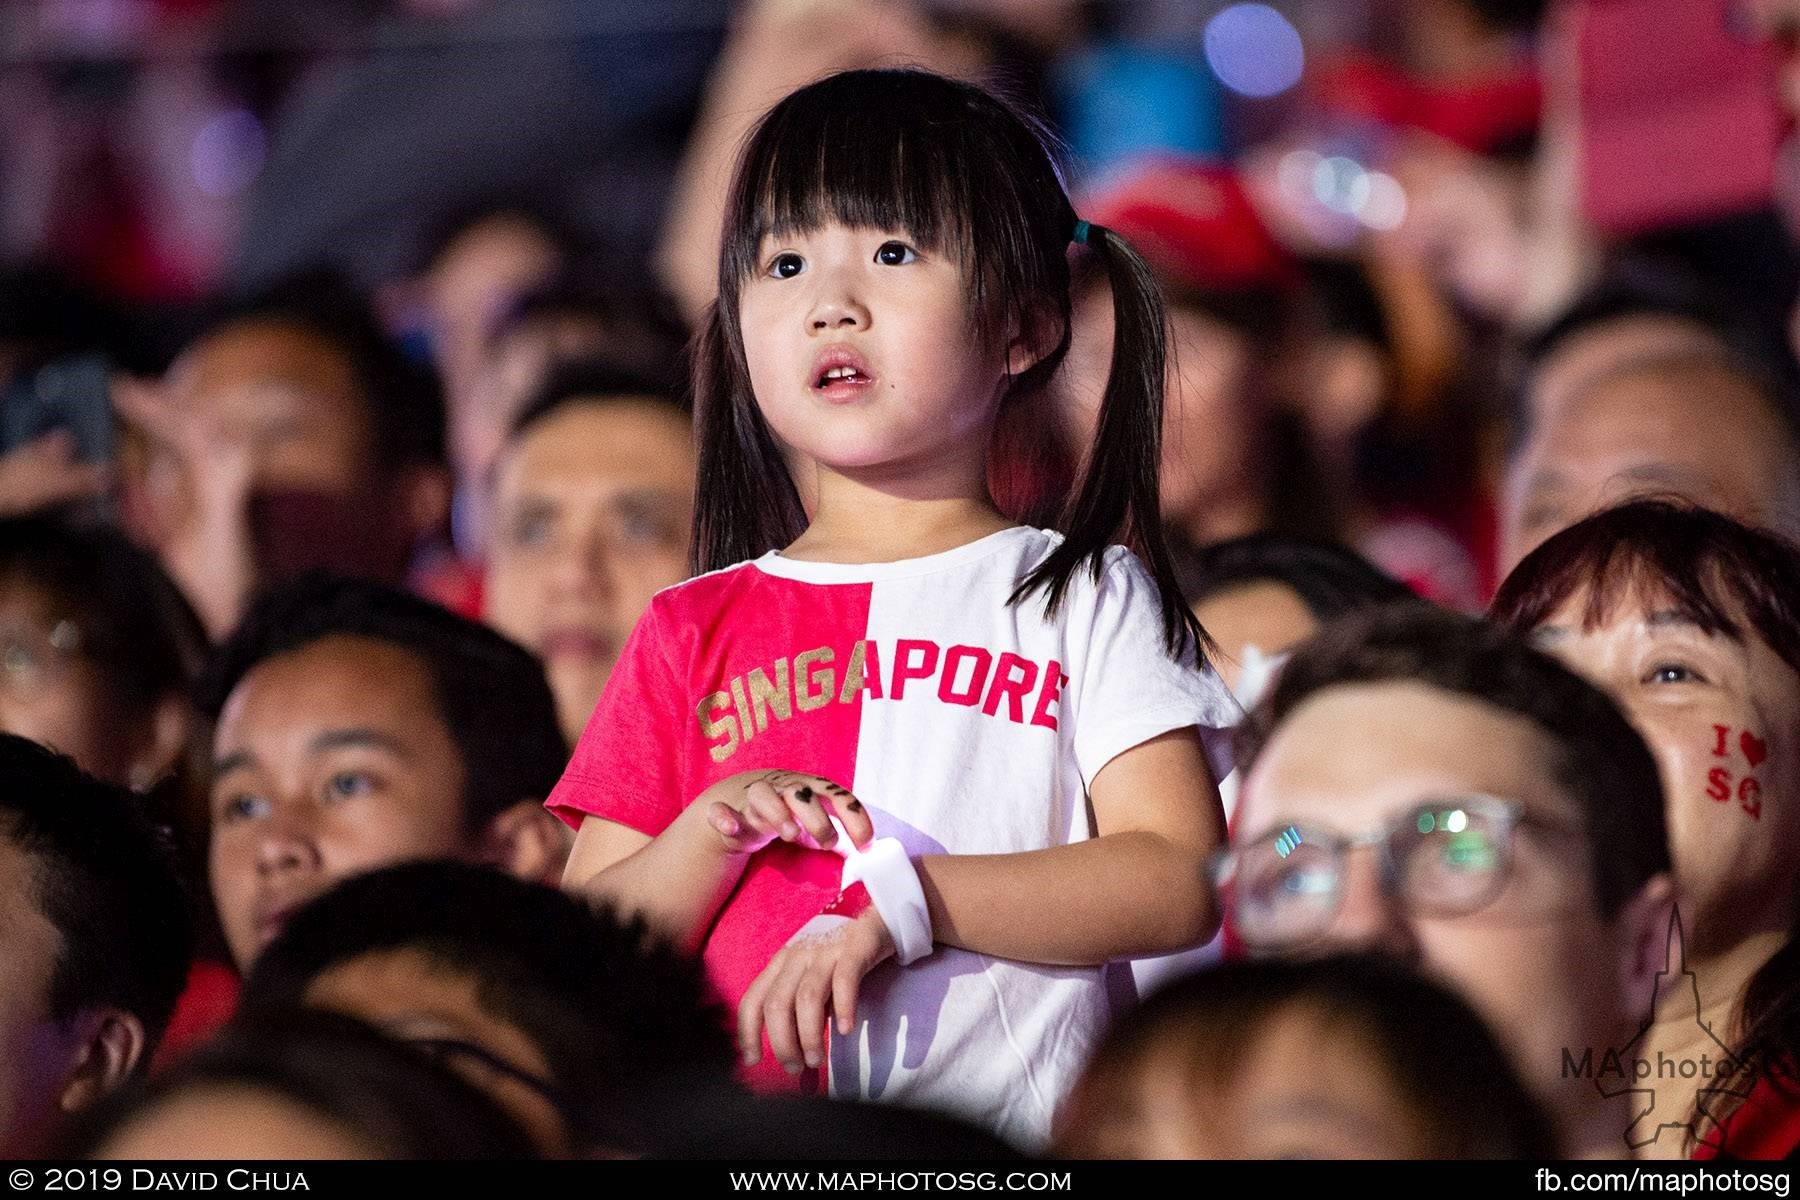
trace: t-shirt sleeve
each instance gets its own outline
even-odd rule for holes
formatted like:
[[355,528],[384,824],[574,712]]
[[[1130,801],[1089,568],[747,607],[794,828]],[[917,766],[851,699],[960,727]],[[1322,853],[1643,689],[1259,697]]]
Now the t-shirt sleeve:
[[1095,592],[1091,629],[1079,679],[1070,683],[1077,704],[1073,748],[1084,784],[1090,785],[1100,770],[1117,755],[1162,734],[1186,727],[1198,727],[1216,781],[1230,772],[1228,731],[1241,719],[1243,713],[1216,672],[1200,665],[1197,648],[1190,646],[1179,661],[1169,656],[1164,643],[1160,595],[1153,578],[1136,556],[1122,549],[1113,552]]
[[546,806],[569,826],[578,828],[585,815],[597,815],[653,837],[661,833],[684,807],[684,777],[679,753],[682,709],[681,692],[669,656],[675,648],[665,632],[663,617],[653,602],[629,636],[598,703],[575,748],[571,759]]

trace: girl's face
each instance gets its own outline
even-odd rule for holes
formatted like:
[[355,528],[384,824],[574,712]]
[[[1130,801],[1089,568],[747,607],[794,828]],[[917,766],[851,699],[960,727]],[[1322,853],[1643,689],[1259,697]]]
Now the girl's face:
[[1580,616],[1589,599],[1583,590],[1534,633],[1537,642],[1617,699],[1657,756],[1663,781],[1669,838],[1678,884],[1694,907],[1687,922],[1690,948],[1722,949],[1761,923],[1784,923],[1800,857],[1800,676],[1738,618],[1744,639],[1706,632],[1672,612],[1668,604],[1639,597],[1620,602],[1605,624],[1584,632]]
[[[903,232],[831,224],[807,232],[763,239],[756,272],[741,286],[739,312],[751,382],[758,405],[779,440],[824,468],[922,498],[940,496],[971,479],[984,480],[988,443],[1008,365],[1008,351],[982,346],[975,330],[963,269],[952,254],[924,250]],[[1013,372],[1024,370],[1031,360],[1020,347],[1011,350]]]

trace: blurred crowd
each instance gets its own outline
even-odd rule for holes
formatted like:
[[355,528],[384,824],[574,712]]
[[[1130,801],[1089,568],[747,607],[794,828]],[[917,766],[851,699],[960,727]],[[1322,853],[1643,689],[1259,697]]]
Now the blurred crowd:
[[[44,0],[0,7],[0,1154],[126,1157],[1321,1157],[1786,1156],[1800,1147],[1800,519],[1800,2],[1773,0],[675,0],[659,6],[601,0]],[[981,82],[1041,116],[1062,141],[1076,213],[1125,237],[1153,267],[1170,313],[1160,492],[1184,596],[1211,637],[1210,661],[1246,712],[1223,785],[1231,842],[1212,870],[1226,929],[1211,945],[1134,965],[1138,990],[1059,1112],[1049,1145],[1014,1145],[959,1117],[754,1093],[734,1077],[732,1022],[697,963],[632,918],[558,889],[573,838],[545,805],[650,597],[691,575],[696,476],[688,345],[719,288],[720,233],[734,157],[759,115],[793,89],[842,68],[903,65]],[[1114,346],[1110,283],[1077,265],[1070,349],[1033,424],[1065,463],[1092,439]]]

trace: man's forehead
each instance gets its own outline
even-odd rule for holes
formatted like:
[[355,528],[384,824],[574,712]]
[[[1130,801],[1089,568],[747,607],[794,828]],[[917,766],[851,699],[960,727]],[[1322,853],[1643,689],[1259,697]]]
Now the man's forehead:
[[1548,734],[1525,717],[1469,695],[1410,681],[1388,681],[1370,684],[1348,684],[1324,689],[1299,705],[1274,732],[1244,785],[1240,807],[1246,833],[1256,833],[1253,823],[1291,816],[1336,814],[1349,823],[1361,823],[1435,797],[1470,793],[1497,794],[1531,805],[1567,806],[1555,784],[1551,761],[1555,751]]
[[[383,639],[353,634],[332,633],[265,658],[250,669],[233,689],[220,723],[224,726],[234,712],[241,717],[251,705],[283,720],[304,708],[326,707],[361,714],[411,712],[421,704],[434,705],[429,668],[419,652]],[[424,710],[435,714],[434,706]]]

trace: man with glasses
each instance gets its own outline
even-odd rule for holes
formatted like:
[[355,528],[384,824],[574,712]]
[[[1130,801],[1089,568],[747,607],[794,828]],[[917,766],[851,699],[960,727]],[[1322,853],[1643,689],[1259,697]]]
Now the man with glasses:
[[1458,988],[1508,1044],[1523,1077],[1554,1117],[1568,1154],[1621,1157],[1637,1107],[1630,1082],[1595,1073],[1611,1051],[1623,1051],[1652,1013],[1674,899],[1657,768],[1645,745],[1608,697],[1552,660],[1485,623],[1435,609],[1406,608],[1353,616],[1298,651],[1240,732],[1239,767],[1245,774],[1230,849],[1213,864],[1229,932],[1252,953],[1307,953],[1350,945],[1380,949],[1412,962]]
[[725,1014],[711,998],[698,964],[646,936],[642,924],[630,924],[551,888],[517,880],[492,869],[447,862],[420,862],[390,867],[350,879],[299,910],[258,959],[244,987],[245,1009],[301,1005],[354,1015],[436,1057],[496,1098],[530,1132],[541,1153],[554,1158],[599,1148],[620,1152],[645,1144],[650,1123],[666,1117],[645,1090],[660,1085],[726,1085],[733,1058]]

